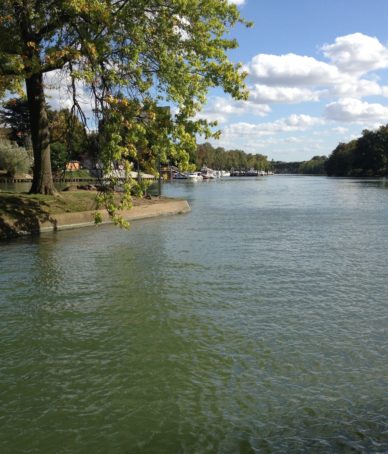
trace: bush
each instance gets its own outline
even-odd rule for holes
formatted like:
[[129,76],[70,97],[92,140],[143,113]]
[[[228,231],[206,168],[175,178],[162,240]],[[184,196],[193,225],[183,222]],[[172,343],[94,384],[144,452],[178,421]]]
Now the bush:
[[32,160],[30,153],[24,148],[17,145],[17,144],[7,140],[0,140],[0,169],[6,170],[9,177],[14,177],[16,173],[27,173],[31,170]]

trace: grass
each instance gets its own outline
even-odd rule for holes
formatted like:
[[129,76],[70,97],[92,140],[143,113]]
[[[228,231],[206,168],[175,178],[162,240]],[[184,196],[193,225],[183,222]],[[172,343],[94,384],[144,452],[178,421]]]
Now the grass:
[[4,192],[0,192],[0,239],[5,239],[19,236],[20,231],[33,233],[39,231],[39,223],[51,220],[54,215],[62,213],[68,213],[96,210],[96,192],[90,191],[72,191],[70,192],[62,192],[59,196],[31,195],[23,193]]
[[0,216],[2,217],[7,215],[10,210],[17,210],[22,207],[30,207],[31,209],[39,205],[41,211],[52,214],[56,214],[70,212],[77,212],[93,210],[96,208],[95,197],[96,199],[96,192],[92,191],[71,191],[67,192],[62,192],[57,196],[51,196],[36,194],[31,195],[26,193],[0,192]]

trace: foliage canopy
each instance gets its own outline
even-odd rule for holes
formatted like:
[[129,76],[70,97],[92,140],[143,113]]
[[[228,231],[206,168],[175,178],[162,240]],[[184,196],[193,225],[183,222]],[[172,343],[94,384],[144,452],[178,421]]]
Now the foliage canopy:
[[361,137],[348,143],[341,143],[334,149],[325,165],[328,176],[388,176],[388,125],[384,125],[374,131],[368,130],[364,130]]
[[[195,135],[202,134],[208,137],[214,134],[205,120],[193,120],[205,101],[209,88],[219,86],[234,98],[245,99],[247,94],[243,81],[245,76],[239,66],[230,62],[226,53],[237,46],[236,40],[227,38],[228,30],[239,22],[248,25],[241,17],[236,6],[223,0],[2,0],[0,8],[0,92],[22,90],[25,81],[31,119],[31,131],[34,153],[34,192],[51,192],[49,136],[45,101],[43,74],[58,70],[63,71],[73,100],[71,112],[82,117],[79,98],[80,92],[92,96],[100,134],[100,154],[106,166],[113,161],[128,157],[142,159],[141,155],[148,149],[149,161],[155,170],[156,157],[164,161],[171,158],[182,163],[182,167],[188,164],[188,151],[195,149]],[[168,105],[170,110],[159,108]]]

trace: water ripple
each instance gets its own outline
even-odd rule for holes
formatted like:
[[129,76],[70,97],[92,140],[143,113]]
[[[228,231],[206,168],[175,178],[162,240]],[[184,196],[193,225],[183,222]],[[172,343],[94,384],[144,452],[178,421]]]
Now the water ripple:
[[107,226],[22,240],[0,245],[0,342],[1,452],[94,452],[98,453],[155,452],[275,452],[387,452],[387,302],[388,199],[385,186],[370,181],[316,178],[277,177],[257,180],[233,180],[212,184],[171,186],[169,193],[190,199],[193,211],[190,215],[134,222],[130,233]]

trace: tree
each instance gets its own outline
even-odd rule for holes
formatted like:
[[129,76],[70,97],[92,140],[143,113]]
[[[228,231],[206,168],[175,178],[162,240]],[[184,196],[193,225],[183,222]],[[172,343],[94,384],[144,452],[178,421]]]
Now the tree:
[[62,109],[58,111],[49,110],[48,113],[50,137],[50,144],[57,143],[63,144],[65,146],[67,155],[65,159],[79,159],[81,155],[87,152],[87,135],[85,126],[78,118],[78,117],[71,113],[69,109]]
[[367,176],[382,175],[386,174],[388,150],[388,129],[386,126],[382,126],[376,131],[364,130],[361,137],[357,140],[357,145],[354,151],[354,165],[356,169],[359,169],[360,174]]
[[[96,115],[99,121],[101,136],[100,148],[101,156],[106,162],[127,157],[135,157],[138,149],[150,148],[152,155],[166,160],[168,154],[175,158],[184,156],[183,151],[195,148],[195,136],[202,133],[207,136],[214,134],[205,120],[192,120],[206,100],[208,88],[221,85],[225,91],[238,99],[246,98],[247,93],[243,84],[244,74],[228,60],[226,52],[237,46],[236,40],[224,38],[228,30],[238,22],[246,22],[240,16],[237,7],[226,0],[37,0],[2,0],[0,7],[0,89],[20,90],[25,81],[31,124],[31,132],[34,155],[34,176],[31,192],[51,194],[55,192],[51,172],[49,131],[44,88],[44,75],[50,71],[61,70],[67,75],[73,101],[72,111],[81,114],[78,94],[80,83],[85,84],[94,98]],[[157,121],[159,105],[174,105],[178,114],[170,116],[162,125]],[[150,144],[147,139],[148,130],[156,125],[158,129]],[[124,135],[121,127],[123,123],[127,126]]]
[[[46,104],[46,109],[48,117],[50,137],[50,144],[55,143],[65,144],[69,148],[68,153],[70,159],[76,159],[82,152],[86,146],[86,132],[85,127],[80,120],[67,109],[62,109],[58,111],[52,110]],[[30,132],[30,117],[27,99],[23,97],[9,99],[3,103],[3,107],[0,110],[0,122],[7,126],[11,129],[11,140],[17,142],[19,146],[24,146],[30,142],[29,138]]]
[[348,143],[340,143],[333,151],[325,163],[325,170],[329,176],[348,176],[352,173],[353,167],[354,155],[354,151],[357,145],[357,141],[354,140]]
[[[70,159],[79,159],[81,154],[88,153],[89,149],[89,143],[85,128],[81,121],[67,109],[62,109],[58,111],[53,110],[47,105],[46,107],[49,124],[50,140],[51,162],[53,171],[63,170],[66,162]],[[24,96],[17,98],[12,98],[3,103],[3,107],[0,111],[0,122],[7,126],[11,129],[10,139],[19,145],[27,148],[31,148],[30,129],[30,117],[27,100]]]
[[64,171],[66,163],[68,160],[69,155],[65,144],[60,142],[53,142],[50,144],[51,152],[51,160],[52,168],[53,172],[57,172]]
[[26,142],[29,143],[30,125],[30,118],[27,100],[24,96],[17,98],[12,98],[3,103],[3,106],[0,110],[0,123],[2,123],[11,129],[11,140],[15,141],[21,146],[26,146]]

